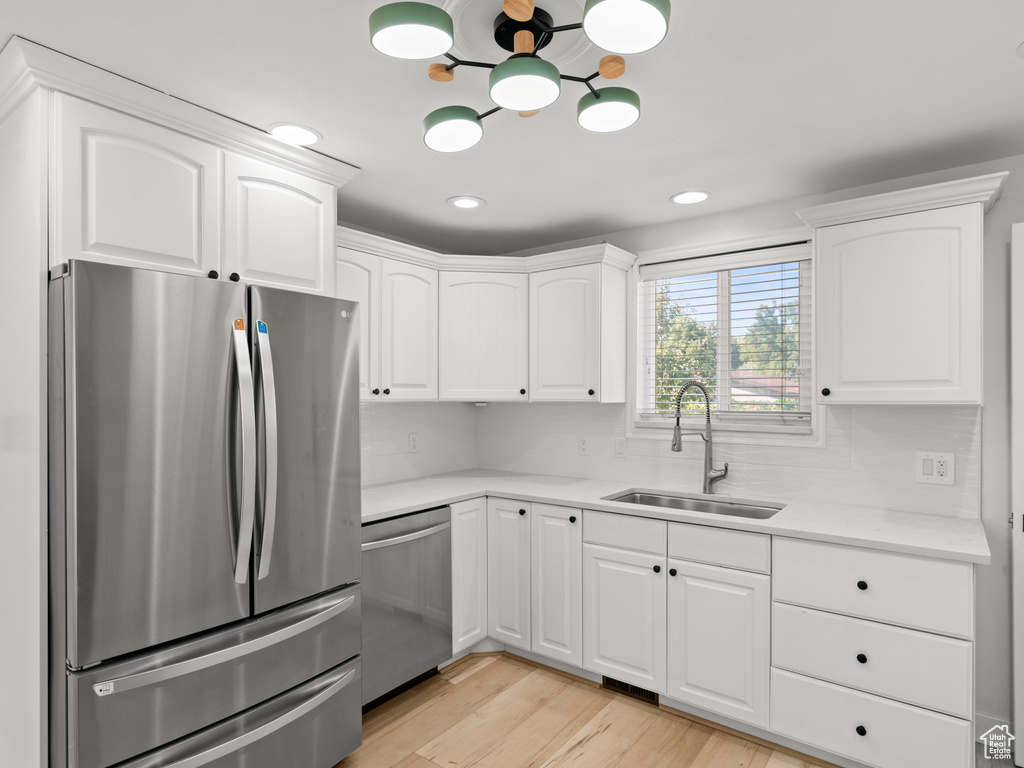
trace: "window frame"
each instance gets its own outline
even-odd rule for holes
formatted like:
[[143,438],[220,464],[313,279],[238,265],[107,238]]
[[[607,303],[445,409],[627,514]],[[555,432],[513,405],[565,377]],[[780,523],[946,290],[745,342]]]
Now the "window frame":
[[[814,290],[814,249],[806,234],[798,241],[744,243],[744,247],[729,250],[708,248],[700,252],[662,251],[639,257],[631,269],[628,308],[626,437],[665,440],[674,423],[674,419],[658,420],[641,418],[638,399],[643,391],[643,365],[641,358],[642,303],[640,269],[644,270],[646,280],[683,274],[699,274],[798,261],[810,261],[812,294],[805,307],[801,296],[801,323],[809,322],[811,330],[811,351],[809,424],[784,425],[779,417],[766,415],[766,422],[749,415],[740,416],[712,409],[712,423],[718,440],[727,443],[822,446],[825,440],[825,410],[814,395],[816,388],[814,321],[817,297]],[[681,420],[685,436],[689,431],[695,440],[703,425],[703,416],[683,414]],[[728,342],[728,336],[719,336],[719,367],[726,365],[730,355],[721,353],[721,345]],[[719,281],[719,296],[728,289],[726,281]]]

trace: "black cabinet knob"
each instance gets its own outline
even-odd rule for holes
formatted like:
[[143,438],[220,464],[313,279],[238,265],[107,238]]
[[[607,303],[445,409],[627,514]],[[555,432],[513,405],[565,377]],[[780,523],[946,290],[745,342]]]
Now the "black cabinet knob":
[[821,394],[826,397],[830,395],[831,393],[830,389],[826,387],[821,390]]
[[379,388],[375,388],[372,390],[372,394],[374,395],[378,395],[380,394],[380,390]]
[[212,279],[218,279],[219,275],[218,271],[214,270],[210,270],[208,273],[208,277]]
[[678,574],[677,569],[673,568],[672,567],[669,571],[669,575],[673,577],[674,577]]
[[858,662],[862,664],[866,664],[867,662],[867,657],[865,654],[861,653],[857,654],[856,658]]
[[855,729],[857,734],[861,736],[865,736],[867,734],[867,730],[863,725],[859,725]]
[[868,585],[866,581],[861,580],[857,582],[857,586],[859,590],[863,591],[868,589]]
[[658,565],[654,565],[656,566],[653,566],[653,571],[656,573],[660,573],[661,569],[662,568]]
[[572,525],[573,524],[575,523],[577,519],[576,516],[570,516],[569,521]]
[[588,395],[592,396],[595,394],[595,390],[593,389],[588,389]]
[[519,391],[519,392],[521,395],[525,395],[526,394],[526,390],[525,388],[521,388]]
[[524,509],[520,509],[519,511],[519,515],[522,516],[523,516],[526,514],[526,510]]
[[229,275],[229,279],[233,282],[239,282],[240,278],[239,274],[236,272],[234,272]]
[[390,389],[389,388],[385,388],[383,391],[383,394],[386,395],[390,395],[391,393]]

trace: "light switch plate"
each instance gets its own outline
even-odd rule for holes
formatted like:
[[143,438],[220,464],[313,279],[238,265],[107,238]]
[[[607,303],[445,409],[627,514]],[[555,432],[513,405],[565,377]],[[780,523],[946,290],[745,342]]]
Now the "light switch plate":
[[923,452],[916,452],[915,467],[915,480],[920,483],[950,485],[955,485],[955,454],[951,453]]

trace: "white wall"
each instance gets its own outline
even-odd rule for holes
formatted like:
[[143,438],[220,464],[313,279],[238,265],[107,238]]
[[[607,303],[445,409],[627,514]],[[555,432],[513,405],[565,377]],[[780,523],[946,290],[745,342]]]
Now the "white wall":
[[[362,449],[362,481],[364,486],[413,479],[420,476],[474,468],[476,464],[475,405],[463,403],[427,403],[376,402],[360,404],[360,434]],[[418,434],[418,453],[409,453],[409,432]]]
[[0,622],[0,658],[6,659],[0,704],[0,762],[5,766],[43,766],[46,761],[46,547],[46,444],[45,275],[46,255],[45,96],[36,90],[0,126],[0,255],[3,278],[0,282],[0,370],[0,544]]

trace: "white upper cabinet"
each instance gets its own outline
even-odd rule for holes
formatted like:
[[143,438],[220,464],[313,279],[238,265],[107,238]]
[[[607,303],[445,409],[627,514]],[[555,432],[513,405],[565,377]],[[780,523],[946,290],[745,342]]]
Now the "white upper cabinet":
[[437,400],[437,292],[438,276],[435,270],[339,246],[335,291],[334,296],[360,302],[360,390],[362,400]]
[[536,272],[530,275],[530,399],[536,401],[551,400],[605,402],[625,402],[625,316],[626,272],[607,264],[595,263]]
[[63,94],[57,101],[56,185],[53,194],[56,234],[50,263],[61,263],[73,258],[133,266],[145,266],[198,275],[220,270],[220,151],[215,147],[185,135]]
[[504,401],[524,401],[528,398],[529,373],[529,276],[525,274],[510,274],[475,272],[441,272],[439,310],[440,400]]
[[982,391],[982,323],[983,207],[997,199],[1005,174],[994,175],[806,209],[798,214],[815,229],[816,381],[819,402],[843,404],[870,403],[981,403]]
[[380,395],[379,373],[380,335],[380,258],[354,250],[338,247],[337,254],[335,297],[358,302],[357,317],[359,340],[359,387],[361,400],[374,400]]
[[255,159],[225,153],[225,246],[224,273],[240,275],[241,281],[333,296],[335,279],[334,237],[336,213],[334,186]]
[[385,398],[407,400],[438,400],[438,273],[434,270],[419,266],[381,258],[381,346],[380,350],[382,391]]

